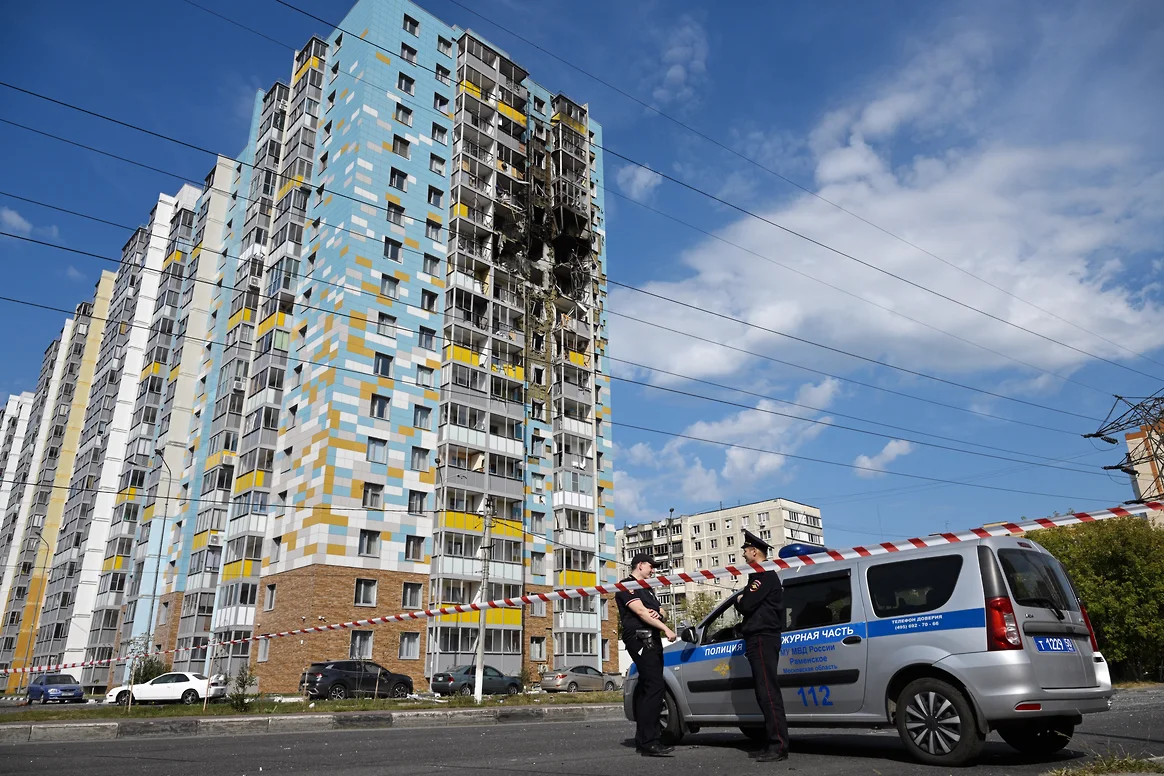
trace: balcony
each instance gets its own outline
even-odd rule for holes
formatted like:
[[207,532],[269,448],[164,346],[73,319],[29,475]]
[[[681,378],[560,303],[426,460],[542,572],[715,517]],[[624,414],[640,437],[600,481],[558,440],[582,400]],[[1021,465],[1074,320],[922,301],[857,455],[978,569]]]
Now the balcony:
[[455,144],[454,153],[465,155],[489,165],[493,164],[495,157],[493,153],[483,146],[477,144],[467,140],[461,140]]
[[491,118],[484,118],[469,110],[461,110],[456,115],[456,121],[463,126],[469,126],[481,133],[492,137],[495,133],[495,127]]
[[559,416],[554,418],[553,423],[553,429],[554,433],[565,432],[584,437],[588,437],[593,435],[593,424],[591,420],[587,419],[564,417]]
[[490,182],[485,179],[463,170],[454,173],[452,177],[452,184],[454,187],[463,186],[489,197],[493,197],[493,188]]

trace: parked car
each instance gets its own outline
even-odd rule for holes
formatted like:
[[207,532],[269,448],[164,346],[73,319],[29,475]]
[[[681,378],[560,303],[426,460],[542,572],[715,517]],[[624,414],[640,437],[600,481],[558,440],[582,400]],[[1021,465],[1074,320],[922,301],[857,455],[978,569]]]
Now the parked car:
[[413,693],[413,682],[411,677],[390,671],[371,661],[361,660],[342,660],[313,663],[302,676],[299,689],[310,697],[337,700],[353,697],[384,697],[401,698]]
[[181,672],[169,672],[142,684],[124,685],[112,688],[106,695],[105,703],[124,705],[129,703],[131,696],[134,703],[171,702],[181,702],[187,705],[193,705],[208,697],[212,699],[225,697],[227,688],[224,682],[211,680],[203,674]]
[[[1087,612],[1061,563],[1029,537],[995,537],[804,567],[781,574],[787,617],[777,674],[790,726],[896,728],[907,752],[921,762],[950,768],[972,762],[981,751],[988,732],[996,730],[1006,743],[1029,756],[1049,756],[1067,746],[1085,715],[1109,711],[1113,691],[1107,664],[1098,650]],[[765,738],[735,606],[736,592],[696,627],[680,625],[680,641],[664,648],[665,699],[660,722],[672,742],[703,727],[737,726],[751,738]],[[639,676],[633,667],[624,686],[624,711],[633,720],[633,692]]]
[[622,688],[624,678],[619,674],[601,672],[590,666],[575,666],[569,669],[543,674],[540,685],[542,690],[548,692],[611,691]]
[[53,701],[63,703],[85,703],[83,690],[74,677],[68,674],[48,674],[37,676],[27,688],[27,702],[32,703],[39,700],[43,704]]
[[[462,665],[434,675],[431,681],[431,690],[438,695],[471,695],[475,693],[476,668],[472,665]],[[483,669],[483,694],[501,694],[516,695],[522,691],[522,683],[519,677],[504,675],[494,667],[486,665]]]

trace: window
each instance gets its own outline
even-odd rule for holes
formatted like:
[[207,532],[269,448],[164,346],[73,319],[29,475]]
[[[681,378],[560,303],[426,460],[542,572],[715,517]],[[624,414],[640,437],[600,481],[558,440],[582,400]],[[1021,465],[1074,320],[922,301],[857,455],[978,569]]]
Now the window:
[[421,301],[423,309],[430,312],[435,312],[437,308],[437,295],[435,292],[424,290],[421,294]]
[[438,257],[427,254],[425,254],[423,260],[423,272],[427,274],[435,276],[439,275],[440,261]]
[[[434,207],[443,207],[443,191],[434,187],[429,187],[428,194],[428,203]],[[433,225],[436,229],[436,235],[429,234],[430,239],[439,240],[440,225],[428,220],[428,227],[431,232]]]
[[1048,600],[1059,610],[1078,611],[1078,604],[1071,585],[1057,560],[1048,555],[1033,551],[1014,549],[1002,549],[997,553],[1016,603],[1025,606],[1045,607]]
[[442,54],[448,56],[452,56],[452,42],[442,37],[438,37],[438,51]]
[[320,156],[318,163],[318,173],[322,173],[326,171],[328,163],[328,153],[326,152]]
[[404,60],[415,65],[417,57],[417,50],[403,42],[401,42],[400,57]]
[[419,330],[418,343],[421,348],[431,350],[435,350],[435,331],[422,327]]
[[420,514],[424,513],[425,509],[427,494],[422,491],[418,491],[410,490],[408,508],[410,514]]
[[400,643],[398,655],[399,659],[415,660],[419,659],[419,638],[420,634],[417,632],[408,632],[400,634]]
[[377,597],[377,581],[370,579],[356,579],[355,584],[355,591],[354,604],[358,606],[375,606]]
[[411,453],[411,469],[417,471],[427,471],[428,465],[429,450],[421,447],[413,447]]
[[[609,639],[603,638],[601,641],[601,647],[602,659],[604,662],[610,660]],[[591,669],[592,671],[595,669]]]
[[851,621],[852,594],[849,571],[820,575],[804,583],[794,581],[785,587],[786,630],[797,630],[846,623]]
[[402,226],[404,222],[404,216],[405,212],[404,208],[394,204],[388,204],[386,207],[387,218],[388,222]]
[[349,658],[355,660],[366,660],[371,659],[372,655],[373,637],[373,631],[352,631],[350,645]]
[[271,560],[272,563],[278,562],[281,558],[282,542],[282,537],[274,537],[272,541]]
[[276,584],[267,584],[265,588],[264,603],[264,611],[270,611],[274,609],[276,601]]
[[363,486],[362,501],[363,507],[371,509],[377,509],[382,507],[383,490],[382,486],[364,482]]
[[412,561],[419,561],[423,560],[424,550],[424,538],[420,536],[406,536],[405,559]]
[[544,100],[535,96],[534,101],[534,106],[536,111],[540,113],[545,113],[546,104]]
[[694,551],[697,552],[701,552],[702,550],[702,542],[700,541],[695,541],[694,544]]
[[387,441],[381,439],[369,438],[367,445],[367,460],[374,463],[387,463]]
[[402,171],[392,167],[390,174],[389,185],[400,190],[406,190],[407,186],[407,175]]
[[530,642],[530,661],[546,661],[545,637],[531,637]]
[[377,328],[378,335],[393,337],[396,333],[396,327],[397,319],[392,315],[385,313],[379,313]]
[[[442,238],[441,234],[442,230],[440,224],[429,219],[426,223],[426,237],[431,240],[438,242],[440,242]],[[433,190],[430,190],[430,198],[431,198]],[[436,192],[439,198],[440,192]]]
[[361,530],[359,535],[358,554],[362,556],[375,557],[379,557],[380,553],[380,532],[372,530]]
[[407,15],[403,16],[403,29],[413,35],[418,35],[419,27],[419,22]]
[[434,101],[433,99],[434,109],[443,113],[447,113],[449,105],[449,99],[446,97],[438,93],[434,93]]
[[451,85],[451,71],[447,68],[438,64],[435,68],[435,73],[438,81],[446,85]]
[[410,158],[410,145],[407,140],[397,135],[393,140],[393,152],[407,159]]
[[535,575],[545,575],[545,553],[535,552],[531,554],[531,573]]
[[443,176],[445,171],[445,160],[435,155],[430,155],[430,170],[435,173]]
[[415,91],[415,80],[404,73],[399,73],[398,82],[398,89],[403,92],[410,95],[414,95]]
[[417,609],[422,607],[422,597],[423,587],[422,583],[414,583],[406,582],[403,585],[402,598],[402,607],[406,609]]
[[379,419],[387,419],[389,414],[389,409],[390,401],[387,397],[376,395],[372,395],[371,400],[370,411],[371,417]]
[[417,367],[417,386],[432,388],[433,380],[434,370],[427,367]]
[[710,539],[710,549],[714,550],[719,548],[718,547],[718,539],[714,538]]
[[434,122],[432,126],[432,137],[435,142],[446,144],[447,142],[447,129],[440,125]]
[[258,643],[258,651],[257,662],[267,662],[269,658],[269,652],[270,640],[263,638]]
[[392,357],[381,353],[376,353],[374,360],[374,373],[379,376],[384,377],[391,377]]
[[[381,287],[380,294],[391,299],[398,299],[399,280],[394,277],[387,275],[382,275],[381,282]],[[386,239],[386,254],[388,241]]]
[[870,596],[876,617],[889,617],[927,612],[940,608],[950,599],[958,579],[963,560],[960,555],[944,555],[935,557],[881,564],[868,568],[867,575]]
[[530,612],[531,616],[540,617],[546,616],[546,601],[539,599],[535,599],[531,604],[531,608]]

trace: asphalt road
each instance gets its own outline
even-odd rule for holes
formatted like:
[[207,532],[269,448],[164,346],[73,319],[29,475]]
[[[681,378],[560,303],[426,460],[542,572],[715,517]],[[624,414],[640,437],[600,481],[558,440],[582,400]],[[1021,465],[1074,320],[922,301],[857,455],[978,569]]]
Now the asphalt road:
[[[82,773],[86,776],[183,776],[281,774],[332,776],[341,768],[344,776],[398,774],[554,774],[560,776],[679,774],[741,774],[793,770],[802,774],[935,774],[936,770],[910,762],[894,733],[793,730],[791,759],[787,764],[759,765],[746,758],[747,744],[741,735],[730,731],[703,733],[687,738],[671,759],[649,759],[634,754],[631,725],[623,722],[595,722],[330,732],[311,735],[271,735],[222,738],[155,739],[63,744],[19,744],[0,747],[0,775]],[[1039,774],[1059,765],[1083,762],[1090,755],[1110,752],[1144,757],[1164,755],[1164,688],[1119,693],[1113,712],[1089,717],[1067,750],[1054,759],[1037,761],[1022,757],[992,735],[979,764],[966,772],[981,776]]]

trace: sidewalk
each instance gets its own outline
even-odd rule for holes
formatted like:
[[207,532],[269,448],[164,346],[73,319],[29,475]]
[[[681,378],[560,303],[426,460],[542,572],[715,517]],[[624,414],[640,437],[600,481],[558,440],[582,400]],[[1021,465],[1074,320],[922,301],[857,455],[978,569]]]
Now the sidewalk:
[[622,704],[525,706],[438,710],[351,712],[260,716],[129,719],[117,721],[28,723],[0,724],[0,744],[36,742],[71,742],[153,737],[230,736],[276,733],[301,733],[334,730],[434,727],[537,722],[612,721],[625,719]]

